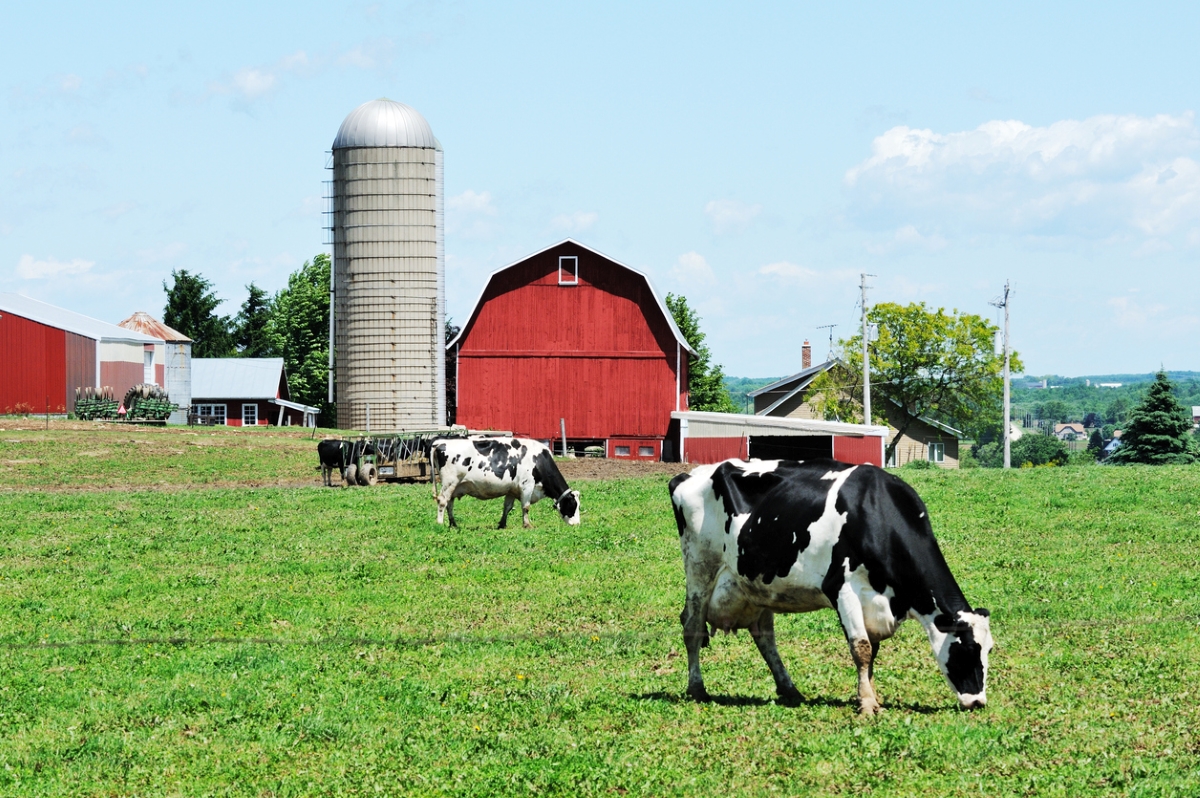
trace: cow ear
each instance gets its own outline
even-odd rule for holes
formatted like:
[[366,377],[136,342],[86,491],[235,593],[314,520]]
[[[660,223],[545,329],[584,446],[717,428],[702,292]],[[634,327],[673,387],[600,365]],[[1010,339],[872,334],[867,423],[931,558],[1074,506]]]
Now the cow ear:
[[934,617],[934,624],[937,629],[945,634],[962,635],[970,629],[969,623],[956,617],[944,613]]
[[975,614],[985,618],[989,618],[990,614],[989,610],[985,608],[977,608],[973,610]]

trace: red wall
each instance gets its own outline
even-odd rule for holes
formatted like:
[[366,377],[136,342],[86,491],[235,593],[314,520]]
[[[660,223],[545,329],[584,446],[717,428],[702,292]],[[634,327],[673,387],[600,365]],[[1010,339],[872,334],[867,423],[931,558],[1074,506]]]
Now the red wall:
[[749,459],[749,448],[748,437],[686,438],[684,445],[685,462],[696,464],[706,464],[717,463],[730,458]]
[[883,467],[881,438],[873,436],[852,437],[848,436],[835,436],[833,440],[833,450],[835,459],[842,462],[857,464],[870,464]]
[[142,384],[144,380],[144,364],[120,361],[102,361],[100,367],[101,387],[111,387],[113,397],[122,402],[128,390],[135,385]]
[[0,413],[34,412],[45,413],[49,402],[49,413],[63,413],[67,411],[66,394],[66,335],[63,331],[7,312],[0,315]]
[[[676,340],[643,277],[582,247],[567,242],[494,275],[459,344],[457,422],[476,429],[506,429],[525,436],[547,439],[560,437],[560,418],[565,418],[567,439],[599,439],[615,437],[665,437],[672,411],[676,409]],[[579,285],[558,285],[558,256],[579,256]],[[687,409],[685,394],[680,400],[680,409]],[[679,383],[686,388],[686,370]],[[685,369],[687,352],[680,353]]]

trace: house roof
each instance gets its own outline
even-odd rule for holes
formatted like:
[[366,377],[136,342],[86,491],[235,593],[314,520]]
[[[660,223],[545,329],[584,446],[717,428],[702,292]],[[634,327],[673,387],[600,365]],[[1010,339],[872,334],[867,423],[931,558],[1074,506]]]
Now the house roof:
[[807,388],[816,377],[841,361],[833,359],[809,368],[747,394],[751,398],[782,388],[786,389],[786,393],[768,407],[755,414],[761,416],[767,416],[779,406]]
[[[760,412],[756,413],[757,416],[769,416],[772,411],[807,388],[818,375],[841,363],[842,362],[835,358],[784,378],[747,394],[752,397],[783,388],[788,390],[782,397]],[[919,420],[957,438],[961,439],[965,436],[963,432],[949,425],[932,418],[924,416],[918,416]],[[899,407],[899,403],[892,400],[893,404]]]
[[119,327],[141,333],[164,341],[175,342],[188,342],[193,341],[189,337],[169,327],[162,322],[145,312],[139,311],[117,324]]
[[645,282],[660,311],[667,322],[676,340],[686,352],[693,356],[699,355],[687,342],[664,303],[649,276],[641,272],[571,238],[567,238],[521,258],[491,273],[458,334],[445,345],[447,349],[458,343],[465,333],[478,312],[492,280],[499,274],[528,260],[561,245],[570,243],[607,260],[641,277]]
[[1055,425],[1055,432],[1058,433],[1066,431],[1071,431],[1080,434],[1085,434],[1086,430],[1082,424],[1073,422],[1068,423],[1060,423]]
[[0,293],[0,313],[7,312],[55,328],[98,341],[124,342],[146,344],[160,343],[162,339],[157,339],[134,330],[127,329],[43,302],[13,293]]
[[284,370],[284,358],[193,358],[191,362],[192,401],[202,399],[277,399]]

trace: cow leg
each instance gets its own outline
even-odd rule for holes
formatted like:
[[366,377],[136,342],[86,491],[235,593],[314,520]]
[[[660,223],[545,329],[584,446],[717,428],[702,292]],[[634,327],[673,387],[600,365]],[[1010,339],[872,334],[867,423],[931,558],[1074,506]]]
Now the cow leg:
[[530,503],[523,503],[522,507],[523,513],[523,527],[527,529],[532,528],[532,525],[530,517]]
[[329,487],[331,486],[331,469],[322,462],[321,468],[323,481],[324,486]]
[[515,503],[515,499],[510,495],[506,495],[504,499],[504,504],[501,519],[498,526],[498,529],[506,529],[507,518]]
[[750,632],[755,644],[770,670],[775,680],[777,693],[785,703],[798,703],[801,699],[801,695],[793,683],[780,657],[776,646],[772,611],[766,610],[760,617],[756,623],[751,625]]
[[449,526],[452,528],[457,528],[457,524],[453,513],[454,499],[452,495],[446,504],[446,510],[449,522]]
[[689,591],[683,612],[680,617],[688,660],[688,678],[687,695],[694,700],[701,702],[707,702],[711,700],[704,685],[700,667],[700,649],[708,645],[709,635],[705,615],[708,597],[702,594]]
[[881,708],[873,684],[873,664],[879,642],[871,640],[866,628],[862,605],[857,595],[849,584],[844,584],[838,595],[837,609],[858,675],[858,693],[861,715],[868,716],[876,714]]

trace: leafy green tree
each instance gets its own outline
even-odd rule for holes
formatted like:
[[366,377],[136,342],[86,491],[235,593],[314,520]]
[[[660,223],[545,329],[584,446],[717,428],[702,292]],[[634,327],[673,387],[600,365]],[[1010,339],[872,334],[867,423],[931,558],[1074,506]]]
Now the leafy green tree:
[[1067,465],[1069,458],[1069,452],[1065,444],[1057,438],[1051,435],[1027,434],[1011,444],[1010,451],[1012,464],[1017,467],[1040,466],[1050,465],[1059,466]]
[[192,339],[192,355],[198,358],[212,358],[229,356],[233,349],[233,338],[231,330],[231,318],[217,314],[216,309],[222,302],[212,290],[212,283],[201,276],[181,269],[172,271],[172,285],[162,284],[168,297],[163,316],[164,323]]
[[710,350],[704,343],[706,336],[699,328],[700,320],[696,312],[690,308],[685,297],[668,293],[665,302],[681,332],[691,348],[698,353],[696,357],[689,357],[688,372],[688,409],[693,410],[735,413],[739,412],[724,383],[725,377],[721,365],[712,363]]
[[1106,460],[1111,463],[1180,464],[1190,464],[1197,460],[1196,445],[1191,435],[1192,421],[1189,413],[1174,396],[1172,385],[1164,371],[1160,371],[1141,402],[1129,412],[1128,422],[1122,431],[1121,444]]
[[248,296],[234,322],[234,340],[240,356],[257,358],[278,356],[275,347],[275,342],[270,333],[272,306],[271,300],[266,291],[252,283],[246,286]]
[[1118,396],[1111,401],[1106,408],[1104,414],[1105,421],[1111,424],[1120,425],[1125,422],[1130,408],[1130,402],[1124,397]]
[[[868,320],[879,327],[879,338],[871,346],[872,421],[876,423],[889,418],[899,432],[888,445],[886,456],[891,459],[900,438],[919,417],[928,416],[972,432],[1000,424],[1003,358],[994,353],[995,326],[981,316],[942,309],[931,310],[923,303],[908,304],[880,303],[869,309]],[[840,342],[844,369],[830,369],[823,380],[814,380],[813,395],[826,403],[826,412],[835,407],[843,420],[862,420],[861,335]],[[1016,353],[1011,354],[1011,372],[1020,373],[1024,367]]]
[[276,293],[271,301],[272,311],[269,332],[273,350],[283,357],[293,400],[319,408],[325,424],[333,423],[333,406],[327,401],[328,367],[330,260],[327,254],[319,254],[289,276],[287,287]]
[[1099,458],[1104,445],[1103,438],[1100,429],[1093,429],[1090,435],[1087,447],[1087,451],[1095,457]]

